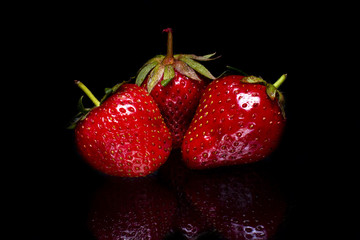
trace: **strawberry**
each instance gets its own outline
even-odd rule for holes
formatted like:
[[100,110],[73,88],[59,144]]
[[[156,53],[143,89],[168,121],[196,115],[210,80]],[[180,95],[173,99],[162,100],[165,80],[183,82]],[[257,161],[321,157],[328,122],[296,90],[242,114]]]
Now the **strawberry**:
[[80,104],[82,110],[85,114],[79,117],[74,125],[77,148],[85,160],[96,169],[107,174],[117,176],[127,176],[134,177],[147,175],[153,172],[167,160],[171,150],[171,136],[169,131],[165,124],[158,108],[150,95],[142,88],[134,84],[120,84],[111,89],[107,89],[107,98],[99,102],[85,86],[77,80],[76,83],[90,98],[96,106],[92,109],[86,109]]
[[207,84],[209,79],[216,79],[203,65],[194,60],[203,61],[209,61],[214,54],[202,56],[196,56],[192,54],[181,54],[173,55],[173,44],[172,31],[169,27],[168,29],[163,30],[168,33],[167,52],[167,56],[159,55],[151,59],[140,69],[136,79],[136,84],[147,89],[157,104],[172,135],[173,148],[180,148],[185,133],[193,117],[200,98],[203,91]]
[[252,76],[247,77],[235,75],[229,75],[221,78],[209,84],[204,93],[201,99],[195,115],[185,136],[182,146],[183,159],[188,167],[196,169],[210,168],[219,166],[239,164],[255,162],[268,156],[278,145],[286,121],[283,106],[284,101],[283,96],[277,89],[285,79],[287,75],[284,75],[273,85],[266,82],[260,78]]
[[90,206],[88,225],[93,235],[98,239],[141,239],[162,240],[170,232],[174,225],[177,206],[176,199],[173,193],[164,186],[152,175],[141,178],[121,178],[109,179],[95,194]]

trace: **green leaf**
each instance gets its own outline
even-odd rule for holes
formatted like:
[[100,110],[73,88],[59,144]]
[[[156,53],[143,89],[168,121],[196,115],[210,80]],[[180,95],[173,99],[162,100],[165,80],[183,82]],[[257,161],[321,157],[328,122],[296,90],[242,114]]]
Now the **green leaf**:
[[105,94],[102,98],[100,102],[102,103],[111,95],[115,92],[116,92],[116,91],[119,87],[125,83],[130,82],[128,81],[124,81],[122,82],[117,84],[111,88],[105,88]]
[[78,102],[77,106],[80,113],[87,113],[87,112],[84,106],[82,101],[84,96],[81,96]]
[[241,69],[230,66],[226,66],[226,68],[232,71],[237,72],[244,76],[250,76],[248,74],[241,70]]
[[216,54],[216,52],[214,53],[202,56],[198,56],[193,54],[182,54],[174,55],[175,60],[176,59],[179,59],[183,57],[193,59],[200,61],[209,61],[214,60],[220,58],[220,56],[214,58],[210,58]]
[[[215,52],[211,54],[208,54],[201,57],[203,58],[205,58],[211,60],[213,59],[209,59],[217,53]],[[221,57],[219,56],[214,59]]]
[[266,84],[266,81],[259,77],[251,76],[246,76],[248,77],[243,77],[245,78],[241,79],[242,82],[247,83],[254,83],[252,84],[259,83]]
[[174,68],[172,65],[166,65],[164,71],[164,76],[162,82],[161,80],[161,85],[164,86],[165,86],[175,77],[175,73]]
[[271,100],[274,100],[276,97],[277,93],[277,89],[271,84],[267,84],[266,88],[266,92],[268,96],[269,96]]
[[68,129],[74,129],[79,121],[84,120],[85,118],[91,110],[91,108],[85,108],[83,104],[82,100],[84,96],[81,96],[78,102],[78,108],[79,112],[70,122],[67,128]]
[[180,73],[192,79],[200,81],[202,80],[199,78],[194,70],[184,62],[182,61],[176,60],[174,64],[175,69]]
[[107,96],[113,93],[113,89],[111,88],[106,88],[104,89],[105,93],[105,96]]
[[150,93],[154,87],[158,84],[162,77],[164,73],[165,66],[161,64],[159,64],[151,71],[149,79],[147,83],[147,87],[148,93]]
[[135,83],[139,86],[141,86],[141,85],[144,81],[149,72],[157,65],[160,64],[156,61],[153,61],[153,62],[146,64],[141,68],[137,76]]
[[120,83],[117,84],[111,88],[112,90],[112,92],[116,92],[119,87],[126,83],[128,83],[132,80],[130,79],[131,80],[124,81]]
[[185,62],[188,65],[193,69],[204,76],[210,79],[215,79],[215,77],[201,64],[197,62],[192,59],[184,57],[183,57],[178,60]]
[[285,104],[285,100],[283,95],[278,89],[277,92],[278,103],[281,109],[282,115],[284,118],[284,119],[286,118],[285,114],[285,110],[284,108]]
[[75,129],[76,126],[78,122],[82,119],[83,115],[83,113],[79,112],[72,120],[67,127],[67,129]]
[[114,92],[112,88],[105,88],[105,94],[101,100],[99,101],[102,103]]
[[156,56],[147,61],[144,65],[150,64],[154,62],[161,63],[165,57],[164,55],[156,55]]

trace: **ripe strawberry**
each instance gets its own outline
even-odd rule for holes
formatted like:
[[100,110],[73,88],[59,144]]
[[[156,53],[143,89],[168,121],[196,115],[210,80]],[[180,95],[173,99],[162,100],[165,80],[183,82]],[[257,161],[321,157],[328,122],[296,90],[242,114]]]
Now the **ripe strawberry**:
[[172,135],[173,148],[180,147],[185,133],[193,117],[203,90],[206,86],[209,79],[215,79],[215,77],[202,65],[194,60],[205,61],[209,61],[214,54],[210,54],[205,56],[197,56],[190,54],[183,54],[173,55],[172,30],[169,28],[164,30],[168,33],[167,52],[167,56],[159,55],[151,59],[140,69],[136,80],[136,84],[147,89],[157,104]]
[[145,90],[134,84],[121,84],[116,86],[112,89],[108,89],[107,96],[113,91],[114,93],[100,104],[100,103],[82,83],[77,81],[78,86],[84,90],[93,101],[97,107],[90,110],[80,107],[88,112],[78,120],[75,130],[75,134],[77,146],[80,153],[87,162],[96,169],[107,174],[117,176],[129,176],[134,177],[147,175],[155,170],[165,162],[171,151],[171,135],[165,124],[158,108],[153,100]]
[[118,178],[109,180],[105,185],[96,192],[93,199],[89,213],[89,219],[88,224],[91,231],[97,239],[140,239],[163,240],[174,226],[177,206],[176,199],[173,193],[164,186],[152,175],[142,178]]
[[209,84],[201,99],[195,115],[185,136],[182,147],[183,158],[188,167],[196,169],[200,169],[228,165],[240,164],[254,162],[262,159],[269,155],[277,146],[281,137],[285,123],[285,118],[283,108],[283,96],[277,89],[287,76],[283,75],[274,85],[266,83],[263,79],[252,76],[247,77],[232,75],[223,77]]

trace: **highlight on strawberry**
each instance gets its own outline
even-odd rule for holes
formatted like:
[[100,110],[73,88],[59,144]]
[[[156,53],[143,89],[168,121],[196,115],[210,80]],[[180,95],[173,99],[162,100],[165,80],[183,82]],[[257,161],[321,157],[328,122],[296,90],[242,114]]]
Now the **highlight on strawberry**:
[[163,119],[157,106],[153,100],[144,89],[136,85],[123,82],[112,88],[106,89],[106,93],[103,99],[99,101],[84,84],[79,81],[74,81],[96,105],[92,108],[85,108],[82,103],[82,97],[80,98],[79,105],[80,112],[76,117],[74,122],[70,127],[75,129],[75,133],[76,143],[78,150],[84,159],[93,167],[101,172],[115,176],[121,176],[136,177],[148,175],[158,169],[167,159],[171,151],[171,135]]
[[252,76],[231,75],[223,77],[209,84],[204,93],[201,99],[195,115],[185,136],[182,147],[183,158],[188,167],[196,169],[201,169],[229,165],[242,164],[255,162],[265,158],[270,155],[279,144],[286,120],[284,110],[284,98],[278,88],[284,81],[288,75],[284,74],[273,84],[268,83],[261,78]]
[[279,145],[286,121],[283,95],[278,89],[288,75],[283,75],[272,85],[260,77],[248,76],[242,72],[238,75],[225,75],[216,79],[199,61],[208,61],[216,59],[215,53],[202,56],[191,54],[173,54],[173,33],[171,28],[167,28],[167,54],[154,56],[142,66],[135,77],[135,83],[123,82],[105,90],[105,96],[99,101],[81,81],[75,81],[76,85],[85,93],[94,104],[93,108],[85,108],[81,97],[78,104],[79,112],[69,128],[75,129],[76,145],[81,156],[95,169],[109,175],[126,177],[139,177],[151,174],[167,161],[172,149],[181,149],[182,159],[187,167],[193,169],[203,169],[257,162],[269,156]]

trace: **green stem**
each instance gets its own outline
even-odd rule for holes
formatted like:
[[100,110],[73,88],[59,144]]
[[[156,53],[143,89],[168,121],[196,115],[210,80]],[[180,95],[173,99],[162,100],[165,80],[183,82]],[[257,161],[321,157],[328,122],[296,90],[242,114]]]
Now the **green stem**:
[[100,102],[98,100],[86,86],[81,82],[77,80],[75,80],[75,84],[87,95],[94,104],[96,107],[100,106]]
[[166,56],[163,61],[164,66],[165,65],[172,64],[174,62],[173,53],[173,38],[172,29],[170,28],[166,28],[168,29],[164,29],[163,32],[167,32],[168,33],[167,44],[167,52]]
[[278,89],[285,80],[287,78],[287,74],[283,74],[273,85],[274,87]]

